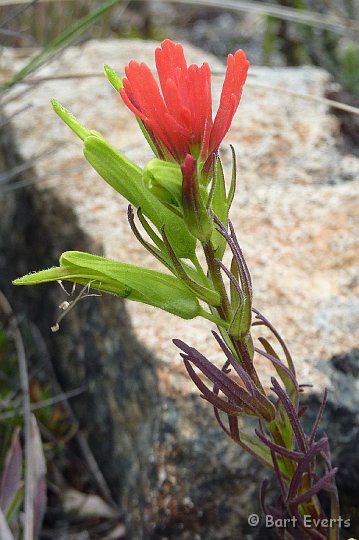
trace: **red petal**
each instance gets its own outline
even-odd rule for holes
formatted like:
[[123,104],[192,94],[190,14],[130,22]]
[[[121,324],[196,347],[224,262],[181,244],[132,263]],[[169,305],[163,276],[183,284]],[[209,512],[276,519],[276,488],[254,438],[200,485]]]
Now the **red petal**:
[[169,112],[183,128],[185,128],[189,140],[190,140],[192,124],[191,112],[187,106],[183,102],[180,95],[178,87],[173,80],[174,79],[169,79],[166,84],[165,100]]
[[138,109],[148,117],[151,118],[158,115],[163,115],[166,111],[166,107],[159,90],[158,85],[149,67],[145,63],[138,64],[137,62],[131,61],[129,65],[126,68],[125,73],[130,84],[130,88],[132,95],[128,96],[132,102],[136,104]]
[[218,148],[229,128],[234,115],[238,107],[240,100],[244,83],[246,79],[249,63],[246,58],[245,54],[242,50],[238,50],[234,56],[229,54],[227,62],[227,68],[224,82],[221,94],[220,103],[214,122],[210,139],[209,148],[211,152],[215,152]]
[[173,79],[178,85],[178,79],[181,73],[185,74],[187,70],[187,64],[184,55],[183,47],[179,44],[176,44],[167,38],[161,45],[161,47],[156,49],[155,53],[156,65],[162,91],[164,95],[167,79]]

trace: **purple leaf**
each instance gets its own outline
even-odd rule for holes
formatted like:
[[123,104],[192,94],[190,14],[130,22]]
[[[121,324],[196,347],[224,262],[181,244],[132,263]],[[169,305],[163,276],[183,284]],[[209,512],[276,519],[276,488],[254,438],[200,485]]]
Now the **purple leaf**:
[[195,349],[190,347],[178,339],[173,340],[174,344],[184,351],[188,356],[184,359],[190,361],[218,388],[234,403],[241,408],[245,407],[248,409],[247,413],[252,413],[257,416],[261,416],[262,414],[258,407],[260,405],[243,387],[231,380],[228,376],[215,366],[205,357]]
[[304,458],[306,456],[301,452],[296,451],[288,449],[275,443],[266,437],[259,431],[255,428],[255,432],[259,439],[269,448],[283,457],[287,458],[291,460],[298,461]]
[[290,504],[294,504],[298,506],[303,503],[309,500],[320,491],[323,489],[327,489],[331,484],[338,469],[334,468],[327,473],[320,479],[308,490],[303,494],[294,499],[291,500]]
[[10,447],[6,455],[5,462],[0,482],[0,507],[5,513],[11,504],[21,484],[22,466],[22,452],[19,437],[19,429],[16,429],[13,435]]
[[293,429],[294,433],[296,437],[299,449],[304,452],[307,450],[307,444],[303,430],[297,415],[297,411],[295,409],[288,396],[285,392],[281,387],[276,379],[272,376],[271,380],[273,387],[274,392],[276,393],[283,405],[287,413]]
[[320,453],[327,443],[327,439],[328,438],[324,437],[316,443],[310,447],[302,461],[299,463],[297,468],[293,476],[289,489],[288,496],[288,500],[293,498],[295,494],[299,488],[301,480],[303,475],[309,468],[311,462],[316,455]]
[[203,382],[194,370],[188,360],[184,358],[184,363],[188,373],[191,378],[197,387],[203,395],[203,397],[217,408],[230,415],[238,414],[243,411],[239,406],[233,405],[219,397],[219,396],[210,390]]
[[257,393],[257,388],[252,380],[245,370],[241,367],[227,346],[224,342],[214,330],[212,333],[228,360],[228,361],[233,367],[240,377],[251,395],[253,396]]
[[328,390],[326,389],[325,388],[322,401],[312,430],[309,441],[309,445],[311,445],[314,441],[318,430],[319,424],[323,415],[325,406],[326,404],[328,394]]

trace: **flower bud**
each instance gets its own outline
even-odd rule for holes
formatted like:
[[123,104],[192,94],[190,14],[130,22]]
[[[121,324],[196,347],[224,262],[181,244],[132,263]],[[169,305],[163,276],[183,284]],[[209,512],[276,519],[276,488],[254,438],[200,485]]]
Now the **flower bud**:
[[158,159],[152,159],[146,166],[143,171],[143,181],[147,188],[160,201],[167,205],[181,206],[182,194],[182,176],[180,167],[175,163],[168,162]]
[[189,230],[193,236],[202,242],[207,242],[211,237],[213,226],[203,199],[198,181],[197,168],[197,162],[191,155],[187,155],[184,163],[181,167],[183,180],[182,183],[182,200],[184,220]]

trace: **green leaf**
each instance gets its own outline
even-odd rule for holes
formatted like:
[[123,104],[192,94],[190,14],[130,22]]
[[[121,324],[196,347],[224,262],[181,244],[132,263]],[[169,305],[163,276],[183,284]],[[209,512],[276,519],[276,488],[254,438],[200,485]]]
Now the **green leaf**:
[[60,259],[60,267],[53,268],[36,273],[27,275],[14,281],[14,285],[30,285],[52,281],[66,280],[78,283],[125,298],[157,307],[174,314],[185,319],[191,319],[200,314],[200,305],[195,295],[176,277],[145,268],[115,261],[87,253],[72,251],[63,253]]
[[157,199],[166,204],[172,204],[177,206],[181,206],[182,198],[182,175],[180,167],[177,163],[166,162],[162,160],[153,158],[146,166],[143,170],[143,181],[147,188]]
[[250,330],[251,324],[251,302],[248,296],[244,294],[243,300],[238,306],[233,316],[229,326],[228,331],[229,335],[237,339],[242,339],[248,336]]
[[89,130],[78,121],[75,116],[59,103],[56,99],[52,99],[51,104],[54,110],[58,115],[72,130],[81,140],[85,140],[89,136],[91,135],[91,131]]
[[13,520],[17,517],[22,503],[23,503],[24,495],[24,486],[23,484],[19,486],[19,487],[6,512],[6,516],[5,516],[8,523],[11,524]]
[[227,217],[232,204],[236,189],[236,181],[237,173],[236,158],[235,151],[232,145],[229,147],[231,148],[232,156],[232,170],[231,181],[228,194],[227,203]]
[[123,88],[123,84],[121,79],[118,75],[110,66],[106,65],[104,65],[104,72],[108,80],[114,88],[117,91],[122,88]]
[[160,156],[158,150],[146,128],[144,124],[140,118],[136,117],[137,122],[145,138],[151,149],[156,157],[156,158],[160,158]]
[[160,231],[164,224],[167,229],[170,240],[178,256],[185,258],[192,259],[195,251],[196,239],[191,235],[180,216],[176,215],[156,198],[143,184],[143,170],[126,157],[104,139],[100,133],[86,128],[65,108],[55,100],[52,100],[52,105],[55,111],[61,118],[84,142],[84,154],[87,160],[106,182],[137,208],[141,208],[143,214],[147,216]]
[[273,469],[273,463],[270,451],[264,444],[257,439],[254,438],[241,431],[239,433],[239,439],[237,442],[247,451],[256,457],[260,462],[269,467]]
[[159,231],[165,225],[170,241],[178,256],[191,259],[195,250],[196,242],[194,238],[189,232],[182,219],[167,208],[151,193],[144,187],[142,179],[142,170],[107,142],[96,136],[90,136],[85,139],[84,156],[103,179],[137,208],[141,208],[142,213],[150,219]]
[[203,199],[200,187],[200,181],[201,177],[197,170],[197,161],[191,156],[187,155],[186,159],[181,168],[182,174],[182,208],[184,221],[190,233],[202,243],[206,243],[211,239],[213,228],[213,223],[212,216],[209,215],[208,208],[205,203],[206,199]]
[[[292,424],[282,403],[279,403],[277,410],[277,424],[287,448],[292,448],[293,432]],[[295,407],[298,407],[299,397],[297,389],[294,383],[286,371],[279,365],[273,362],[271,362],[283,383],[290,398]],[[260,336],[259,340],[268,354],[279,360],[280,360],[279,356],[266,338]]]
[[[211,207],[214,213],[222,223],[226,224],[228,215],[228,211],[224,175],[222,165],[220,159],[217,159],[215,166],[215,177],[213,181],[215,182],[211,196]],[[218,231],[214,229],[211,240],[216,251],[216,258],[222,259],[225,250],[226,242],[222,235]]]
[[144,209],[147,205],[146,196],[142,186],[142,169],[105,141],[92,134],[86,138],[84,146],[84,155],[87,160],[106,182],[137,208],[141,207],[143,213],[147,215]]

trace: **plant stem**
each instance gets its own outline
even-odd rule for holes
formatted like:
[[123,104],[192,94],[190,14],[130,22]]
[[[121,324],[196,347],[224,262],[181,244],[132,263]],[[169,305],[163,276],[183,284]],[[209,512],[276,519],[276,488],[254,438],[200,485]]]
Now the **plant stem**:
[[219,327],[226,328],[227,330],[228,326],[228,323],[215,314],[208,312],[202,308],[200,308],[200,310],[199,315],[203,317],[217,325]]
[[212,241],[207,242],[202,244],[203,249],[206,259],[209,274],[212,280],[215,290],[220,293],[221,299],[221,305],[216,308],[220,317],[229,323],[231,316],[231,309],[227,294],[221,273],[220,268],[215,262],[215,251],[211,242]]
[[[212,280],[215,290],[220,294],[221,300],[221,306],[216,307],[219,317],[223,320],[229,323],[232,317],[232,311],[223,280],[220,267],[215,261],[215,251],[210,240],[209,242],[202,244],[203,249],[206,259],[209,274]],[[234,339],[230,336],[228,336],[233,345],[237,358],[243,366],[263,395],[266,394],[260,381],[247,346],[244,341]]]

